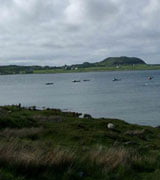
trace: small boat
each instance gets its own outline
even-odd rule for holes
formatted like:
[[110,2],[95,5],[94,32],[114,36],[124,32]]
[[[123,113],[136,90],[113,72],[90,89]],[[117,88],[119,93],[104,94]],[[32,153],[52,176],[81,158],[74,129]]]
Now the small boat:
[[152,80],[154,78],[150,76],[149,75],[148,80]]
[[47,85],[53,85],[55,83],[49,82],[47,83],[45,84]]
[[78,82],[82,82],[79,80],[74,80],[71,82],[77,83]]
[[121,79],[114,78],[112,81],[120,81]]

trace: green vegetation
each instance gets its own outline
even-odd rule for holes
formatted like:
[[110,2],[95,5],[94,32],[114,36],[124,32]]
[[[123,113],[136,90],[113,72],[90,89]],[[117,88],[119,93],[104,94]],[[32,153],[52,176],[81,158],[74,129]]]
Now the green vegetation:
[[[98,179],[103,180],[117,180],[121,179],[126,180],[130,179],[131,180],[148,179],[153,180],[160,179],[160,129],[152,127],[129,124],[121,120],[100,118],[101,119],[95,119],[87,115],[83,118],[79,118],[80,113],[64,112],[57,109],[50,109],[38,110],[34,107],[24,108],[20,106],[8,106],[0,107],[0,176],[1,180],[65,180],[76,180],[74,179],[94,180]],[[108,123],[111,123],[115,126],[112,128],[108,128]]]
[[81,72],[100,71],[114,71],[119,70],[117,71],[130,70],[156,70],[160,69],[160,65],[151,65],[147,64],[142,60],[138,58],[134,57],[109,57],[102,61],[93,63],[85,62],[83,64],[79,64],[69,65],[71,66],[66,65],[58,67],[42,66],[17,66],[13,65],[5,66],[0,66],[0,73],[1,75],[10,74],[31,74],[36,73],[34,74],[53,73],[64,73]]
[[160,65],[147,65],[143,64],[145,65],[130,65],[114,66],[98,67],[90,67],[86,68],[70,69],[66,70],[68,69],[57,69],[53,70],[55,69],[45,70],[46,69],[40,70],[36,70],[32,72],[36,74],[41,74],[58,73],[67,73],[84,72],[91,72],[108,71],[127,71],[144,70],[160,70]]

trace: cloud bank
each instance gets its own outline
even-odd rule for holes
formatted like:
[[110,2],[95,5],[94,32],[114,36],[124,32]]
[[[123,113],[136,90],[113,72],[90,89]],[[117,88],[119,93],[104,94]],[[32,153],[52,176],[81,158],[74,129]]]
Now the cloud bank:
[[158,16],[160,17],[160,0],[136,0],[132,1],[124,0],[52,0],[0,0],[0,65],[5,64],[15,64],[30,65],[34,64],[45,65],[60,65],[78,63],[86,61],[95,62],[110,56],[136,56],[142,58],[149,63],[160,63],[160,55],[159,51],[160,45],[160,29]]

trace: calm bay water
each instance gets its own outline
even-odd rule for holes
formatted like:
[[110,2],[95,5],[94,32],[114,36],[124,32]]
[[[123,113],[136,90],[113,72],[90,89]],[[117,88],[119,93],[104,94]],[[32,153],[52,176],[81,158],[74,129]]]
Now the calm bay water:
[[[80,73],[59,74],[15,75],[10,75],[0,76],[0,104],[3,105],[20,103],[24,106],[30,106],[35,105],[40,108],[44,106],[47,107],[59,108],[63,110],[74,111],[90,114],[95,117],[106,117],[123,119],[128,122],[155,126],[160,125],[160,71],[127,71],[119,72],[102,72]],[[91,79],[88,82],[72,83],[74,79],[78,80]],[[121,81],[112,81],[113,77],[121,78]],[[48,82],[52,82],[55,84],[48,86],[44,84]],[[147,79],[148,76],[154,76],[152,80]]]

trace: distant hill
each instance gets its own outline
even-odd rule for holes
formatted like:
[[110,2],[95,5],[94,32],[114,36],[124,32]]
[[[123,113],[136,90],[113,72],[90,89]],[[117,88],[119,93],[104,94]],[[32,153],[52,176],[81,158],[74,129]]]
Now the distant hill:
[[125,65],[133,65],[142,64],[146,64],[142,59],[135,57],[129,57],[123,56],[121,57],[110,57],[103,60],[102,61],[93,63],[85,62],[83,64],[79,64],[71,65],[70,67],[84,68],[93,67],[101,67],[110,66]]
[[124,56],[120,57],[111,57],[107,58],[97,64],[101,65],[105,65],[104,66],[108,65],[112,66],[117,65],[126,65],[141,64],[146,64],[142,59],[135,57],[127,57]]

